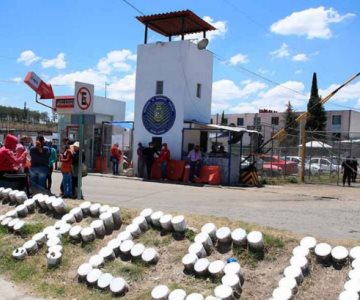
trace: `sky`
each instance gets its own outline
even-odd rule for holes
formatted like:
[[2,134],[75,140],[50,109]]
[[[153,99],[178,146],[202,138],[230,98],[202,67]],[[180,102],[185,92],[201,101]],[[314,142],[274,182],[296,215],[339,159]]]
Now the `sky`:
[[[43,80],[52,84],[56,95],[70,95],[74,93],[74,81],[80,81],[95,84],[95,95],[105,96],[105,89],[108,97],[126,101],[126,120],[133,120],[137,44],[143,43],[144,26],[134,17],[138,16],[189,9],[218,29],[207,35],[210,41],[207,49],[214,53],[212,113],[251,113],[263,108],[284,112],[289,100],[296,111],[306,110],[313,72],[317,73],[319,93],[323,97],[360,70],[360,2],[356,0],[299,0],[295,1],[281,0],[207,0],[192,1],[186,0],[109,0],[105,1],[85,0],[63,0],[59,1],[43,0],[0,0],[0,105],[23,107],[25,101],[31,109],[43,111],[43,107],[35,102],[35,93],[22,82],[27,72],[32,71],[39,75]],[[360,110],[360,77],[343,89],[325,105],[326,110]],[[150,31],[149,42],[166,41],[165,37]],[[189,40],[198,38],[190,35]],[[131,3],[136,10],[125,2]]]

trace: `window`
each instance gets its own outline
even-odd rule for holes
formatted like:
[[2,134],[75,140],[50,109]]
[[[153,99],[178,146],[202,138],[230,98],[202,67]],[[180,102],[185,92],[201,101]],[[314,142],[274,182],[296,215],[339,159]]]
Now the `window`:
[[244,126],[244,118],[237,118],[237,125],[240,126]]
[[274,125],[279,125],[279,117],[272,117],[271,120],[271,124]]
[[333,115],[332,118],[332,125],[341,125],[341,115]]
[[342,139],[341,138],[341,133],[339,132],[333,132],[332,135],[332,140],[334,141]]
[[258,125],[260,125],[261,121],[261,118],[259,117],[254,117],[253,121],[255,126]]
[[163,94],[163,88],[164,84],[163,81],[156,81],[156,95],[159,95]]
[[197,98],[201,98],[201,84],[198,83],[197,85],[196,96]]

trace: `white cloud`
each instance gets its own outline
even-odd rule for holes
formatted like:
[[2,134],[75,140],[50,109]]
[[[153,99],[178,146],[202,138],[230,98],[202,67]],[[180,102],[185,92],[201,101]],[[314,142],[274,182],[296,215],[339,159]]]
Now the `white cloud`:
[[127,49],[124,49],[120,50],[115,50],[108,53],[107,53],[106,57],[101,58],[97,64],[97,67],[100,73],[109,74],[114,70],[119,71],[130,71],[132,67],[131,66],[128,62],[129,61],[136,61],[136,55],[131,52],[131,51]]
[[[359,81],[352,84],[350,84],[344,87],[332,97],[329,101],[329,103],[337,101],[343,103],[350,102],[348,101],[357,100],[360,104],[360,81]],[[331,84],[329,87],[323,90],[319,88],[319,93],[323,98],[340,86],[340,84]]]
[[295,93],[293,90],[303,93],[304,89],[304,85],[302,82],[292,81],[287,81],[289,82],[282,83],[281,86],[277,86],[266,91],[262,91],[259,93],[254,101],[243,102],[231,108],[230,111],[236,113],[256,112],[260,109],[264,108],[278,111],[280,112],[285,111],[287,103],[290,101],[294,107],[298,107],[302,106],[306,104],[307,96]]
[[303,70],[301,69],[299,69],[295,71],[295,73],[296,75],[304,73],[303,72]]
[[21,83],[23,79],[20,77],[13,77],[15,78],[11,78],[11,81],[18,83]]
[[301,53],[294,55],[292,58],[293,61],[302,62],[308,61],[309,59],[309,57],[304,53]]
[[135,73],[124,76],[125,77],[121,78],[111,81],[113,82],[109,85],[107,89],[109,97],[112,98],[118,99],[124,101],[134,101],[135,97]]
[[329,26],[333,23],[339,23],[351,17],[355,16],[355,14],[351,13],[340,15],[335,9],[331,8],[326,9],[325,7],[321,6],[317,8],[311,8],[301,11],[292,13],[292,14],[272,24],[270,28],[271,32],[282,35],[292,35],[305,36],[309,39],[319,38],[324,39],[328,39],[332,37],[332,32]]
[[126,115],[125,120],[128,121],[134,121],[134,112],[128,112]]
[[34,63],[40,60],[41,58],[37,56],[36,55],[33,51],[29,50],[27,50],[22,52],[17,60],[18,63],[24,63],[25,66],[29,66]]
[[52,59],[43,59],[41,62],[42,67],[45,68],[50,68],[52,67],[58,69],[62,69],[66,68],[65,54],[61,52],[61,53],[58,54],[56,58]]
[[96,86],[104,86],[105,82],[107,82],[107,77],[104,75],[92,69],[85,69],[87,70],[78,71],[66,74],[62,74],[54,77],[48,81],[52,84],[57,85],[67,85],[71,87],[75,87],[74,86],[75,81],[85,82],[88,83],[93,84]]
[[281,47],[278,49],[271,52],[270,53],[273,57],[280,58],[286,57],[290,56],[289,48],[287,44],[286,43],[282,43]]
[[239,64],[245,64],[249,62],[248,57],[248,55],[242,54],[240,53],[236,55],[231,57],[229,60],[229,62],[230,64],[235,66]]

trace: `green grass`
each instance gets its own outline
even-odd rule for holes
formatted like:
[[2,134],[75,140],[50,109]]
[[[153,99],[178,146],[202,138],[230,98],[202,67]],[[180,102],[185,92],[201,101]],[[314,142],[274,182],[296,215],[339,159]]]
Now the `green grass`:
[[127,262],[123,262],[119,260],[115,260],[111,264],[107,264],[105,265],[105,269],[108,273],[109,272],[115,276],[121,276],[128,281],[138,281],[143,279],[147,268],[146,265],[139,262],[137,263]]
[[188,228],[187,230],[186,228],[185,234],[185,238],[192,242],[194,242],[194,241],[196,234],[194,231]]
[[157,247],[166,246],[170,244],[173,240],[173,239],[170,233],[163,235],[161,235],[160,231],[154,229],[150,229],[145,233],[139,236],[136,240],[137,241],[143,243],[145,246],[150,247]]
[[23,228],[21,230],[21,234],[24,238],[25,237],[31,236],[37,233],[42,231],[46,226],[45,224],[40,222],[35,222],[37,223],[32,223],[24,224]]

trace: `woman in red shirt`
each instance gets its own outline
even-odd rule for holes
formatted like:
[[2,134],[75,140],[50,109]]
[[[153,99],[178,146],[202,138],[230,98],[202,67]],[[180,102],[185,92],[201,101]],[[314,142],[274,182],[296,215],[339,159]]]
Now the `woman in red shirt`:
[[170,160],[170,152],[168,148],[166,143],[162,143],[162,148],[159,155],[159,159],[161,172],[161,180],[166,180],[167,178],[167,167],[168,163]]
[[64,198],[71,198],[73,194],[72,191],[72,147],[70,146],[69,148],[65,150],[64,154],[60,155],[61,166],[61,170],[63,177],[62,184],[63,188]]

